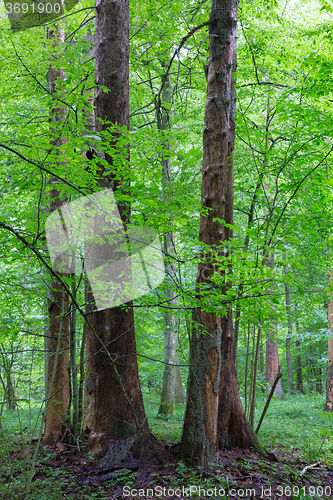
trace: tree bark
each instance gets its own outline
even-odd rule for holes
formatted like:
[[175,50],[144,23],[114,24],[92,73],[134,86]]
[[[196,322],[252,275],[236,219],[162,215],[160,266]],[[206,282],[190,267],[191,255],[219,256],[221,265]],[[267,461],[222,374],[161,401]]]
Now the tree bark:
[[[190,367],[188,379],[186,408],[181,445],[181,454],[186,461],[207,468],[210,463],[216,463],[218,456],[218,447],[245,447],[250,445],[252,433],[246,421],[238,391],[233,350],[233,331],[231,306],[227,309],[226,315],[222,318],[213,312],[208,312],[198,307],[193,312],[193,325],[190,342]],[[221,219],[232,225],[233,203],[233,164],[232,157],[234,138],[234,106],[235,96],[232,75],[236,68],[236,33],[238,0],[213,0],[210,17],[210,53],[208,65],[206,109],[203,139],[202,195],[202,206],[206,211],[201,213],[199,240],[211,248],[213,257],[202,255],[198,268],[197,285],[207,285],[214,288],[214,284],[211,279],[215,271],[214,254],[222,243],[226,245],[232,235],[230,229],[221,224]]]
[[[98,336],[108,348],[115,365],[110,362],[110,358],[101,349],[101,345],[88,327],[87,332],[87,378],[86,387],[92,401],[89,421],[91,428],[88,444],[89,450],[97,457],[104,457],[105,464],[111,465],[124,459],[134,442],[138,443],[138,437],[146,438],[149,434],[148,424],[145,413],[139,379],[136,351],[133,308],[130,301],[126,308],[118,307],[94,312],[88,317]],[[109,125],[102,122],[105,120],[123,127],[129,127],[129,9],[128,0],[96,0],[96,131],[100,132],[108,129]],[[128,192],[128,178],[124,178],[127,167],[123,164],[121,174],[116,171],[111,157],[106,153],[105,158],[109,166],[108,170],[101,173],[98,183],[100,187],[112,187],[116,196],[120,192]],[[121,203],[117,203],[123,224],[127,225],[129,218],[129,207]],[[95,309],[93,298],[90,293],[90,311]],[[105,92],[100,86],[106,86],[110,92]],[[112,451],[112,446],[117,441],[116,450]]]
[[[61,439],[64,432],[64,426],[67,416],[69,400],[68,368],[69,360],[69,319],[68,315],[69,305],[69,299],[62,286],[56,280],[52,279],[50,284],[48,302],[49,318],[47,374],[47,382],[46,393],[50,399],[46,403],[45,426],[42,445],[52,445]],[[65,79],[66,75],[61,69],[55,69],[50,65],[48,79],[51,94],[56,90],[57,81]],[[57,25],[52,29],[48,29],[47,38],[53,41],[55,47],[65,42],[65,32]],[[50,182],[55,185],[50,194],[51,200],[51,211],[59,208],[62,203],[60,189],[56,185],[57,181],[51,177]],[[52,121],[57,124],[65,120],[65,110],[62,106],[52,110]],[[50,130],[54,136],[53,147],[58,147],[67,142],[56,126],[54,131]]]

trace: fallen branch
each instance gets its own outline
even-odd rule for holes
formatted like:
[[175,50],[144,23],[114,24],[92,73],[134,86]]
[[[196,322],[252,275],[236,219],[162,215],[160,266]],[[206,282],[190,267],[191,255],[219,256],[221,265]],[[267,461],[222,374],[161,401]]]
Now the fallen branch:
[[282,376],[282,374],[280,366],[279,366],[277,375],[272,386],[270,393],[267,400],[261,416],[259,422],[255,431],[255,434],[258,434],[259,431],[263,420],[269,406],[270,402],[272,398],[277,384],[279,380]]
[[323,462],[324,461],[319,461],[319,462],[309,465],[305,467],[304,468],[300,473],[301,477],[308,469],[316,468],[315,467]]

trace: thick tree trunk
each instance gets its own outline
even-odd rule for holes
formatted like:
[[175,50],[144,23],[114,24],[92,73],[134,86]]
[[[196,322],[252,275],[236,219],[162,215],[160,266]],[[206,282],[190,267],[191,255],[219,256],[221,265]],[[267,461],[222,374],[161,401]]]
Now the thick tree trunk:
[[[290,292],[287,283],[285,283],[285,288],[286,308],[288,320],[288,334],[286,340],[286,352],[287,368],[288,380],[289,390],[291,394],[295,393],[294,389],[293,378],[291,358],[290,345],[291,347],[292,329],[291,311],[290,302]],[[288,265],[286,265],[285,270],[285,276],[288,272]]]
[[[193,326],[190,345],[190,365],[187,390],[187,401],[181,445],[182,456],[188,462],[202,465],[206,468],[209,463],[216,463],[218,456],[218,447],[249,446],[253,435],[246,421],[238,391],[233,352],[233,331],[231,307],[227,310],[225,318],[199,308],[193,310]],[[208,67],[205,124],[203,140],[202,195],[202,205],[208,212],[201,215],[199,239],[214,251],[218,250],[218,246],[231,239],[231,231],[220,223],[221,219],[232,225],[233,195],[233,170],[232,153],[234,137],[234,101],[232,75],[236,68],[236,36],[238,0],[213,0],[210,18],[210,53]],[[203,262],[199,262],[197,283],[215,287],[211,279],[215,271],[214,258],[204,260],[202,255]]]
[[[134,442],[138,443],[138,437],[146,438],[149,434],[140,385],[137,362],[133,310],[131,303],[127,303],[127,308],[117,307],[92,313],[88,317],[98,336],[107,347],[113,360],[113,363],[102,349],[100,343],[88,327],[87,336],[87,378],[86,387],[91,399],[89,422],[91,429],[88,445],[89,450],[97,457],[104,456],[105,464],[111,465],[124,459]],[[108,129],[109,125],[102,123],[102,119],[129,128],[129,9],[128,0],[96,0],[96,97],[95,101],[96,111],[96,132]],[[121,177],[127,168],[125,164],[122,168],[122,174],[115,171],[111,157],[106,153],[105,158],[110,166],[107,176],[100,175],[99,187],[112,187],[117,197],[117,191],[126,193],[128,180]],[[120,214],[124,225],[129,221],[129,208],[118,203]],[[89,310],[94,310],[95,306],[92,300]],[[110,92],[105,92],[100,86],[106,86]],[[116,448],[112,451],[113,443]]]
[[[50,285],[48,301],[49,317],[49,329],[47,371],[47,383],[46,392],[49,399],[46,403],[45,427],[42,444],[51,445],[60,440],[64,430],[64,425],[67,415],[69,400],[68,368],[69,360],[69,321],[68,314],[69,304],[68,297],[61,284],[52,279]],[[48,75],[49,88],[52,94],[56,89],[57,81],[65,79],[65,73],[59,69],[54,69],[51,65]],[[52,30],[48,30],[47,37],[57,46],[65,42],[65,31],[56,25]],[[60,190],[55,186],[51,192],[51,210],[57,209],[62,204]],[[56,124],[65,120],[65,109],[60,107],[52,110],[52,121]],[[53,146],[58,147],[66,142],[56,125],[53,132],[54,137]],[[56,180],[51,178],[50,183],[56,184]]]
[[[277,339],[276,338],[277,328],[275,325],[275,337],[269,337],[266,342],[266,380],[269,386],[267,390],[268,394],[270,390],[278,373],[279,364],[278,345]],[[279,399],[284,398],[284,393],[282,385],[280,379],[276,386],[273,396]]]
[[[333,339],[328,339],[328,346],[327,363],[326,386],[326,402],[325,406],[324,411],[333,411]],[[331,297],[328,303],[328,327],[331,332],[333,332],[333,300]],[[329,279],[331,283],[331,276],[330,274]]]

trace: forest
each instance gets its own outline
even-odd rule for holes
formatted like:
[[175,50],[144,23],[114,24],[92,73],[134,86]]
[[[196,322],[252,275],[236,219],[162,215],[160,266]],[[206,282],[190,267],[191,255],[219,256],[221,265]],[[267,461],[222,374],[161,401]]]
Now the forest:
[[0,7],[0,290],[0,498],[4,500],[178,499],[314,499],[333,498],[333,178],[333,0],[136,0],[4,0]]

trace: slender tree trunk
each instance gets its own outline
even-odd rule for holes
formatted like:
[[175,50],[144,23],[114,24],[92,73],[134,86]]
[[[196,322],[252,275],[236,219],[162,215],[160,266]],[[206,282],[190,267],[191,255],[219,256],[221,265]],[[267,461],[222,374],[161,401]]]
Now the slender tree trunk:
[[322,373],[321,368],[320,366],[315,369],[316,379],[316,392],[322,394],[323,390],[322,381]]
[[235,363],[235,370],[238,375],[238,347],[239,331],[240,325],[241,311],[240,304],[236,304],[235,317],[234,327],[233,338],[233,344]]
[[[169,414],[173,414],[175,409],[176,371],[177,327],[177,321],[175,315],[167,309],[164,309],[164,366],[163,381],[161,397],[161,401],[158,413],[166,415]],[[173,265],[168,259],[165,264],[166,275],[168,279],[168,284],[165,291],[166,299],[171,307],[176,302],[175,295],[176,295],[173,289],[172,280],[175,276],[175,270]],[[167,254],[174,254],[174,236],[172,232],[169,232],[164,238],[164,249]]]
[[[176,374],[175,379],[175,399],[176,405],[184,402],[184,396],[183,385],[181,377],[179,362],[179,357],[177,351],[176,353],[176,363],[175,370]],[[177,348],[178,346],[178,336],[177,338]]]
[[[49,317],[48,348],[49,356],[47,362],[47,393],[48,397],[53,395],[46,405],[45,424],[44,436],[42,441],[44,445],[50,445],[54,444],[61,439],[64,431],[64,425],[67,415],[69,399],[68,369],[69,359],[69,320],[68,316],[69,304],[68,295],[64,293],[63,287],[56,280],[52,279],[50,284],[48,302]],[[65,42],[65,32],[57,24],[53,29],[49,29],[47,35],[48,39],[53,40],[55,47]],[[65,73],[59,69],[54,69],[51,65],[48,76],[49,84],[51,94],[55,91],[58,79],[65,80]],[[55,185],[51,192],[51,210],[57,209],[62,204],[60,191],[56,184],[55,178],[49,181]],[[52,111],[52,118],[54,122],[59,123],[65,120],[65,110],[62,106]],[[53,142],[54,147],[59,147],[67,141],[56,127],[52,135],[56,135],[55,142]],[[62,311],[66,313],[62,318]]]
[[251,323],[249,319],[248,321],[247,344],[246,354],[245,373],[244,379],[245,381],[244,385],[245,403],[245,414],[247,414],[248,408],[248,371],[249,355],[250,339]]
[[78,429],[81,431],[84,417],[85,399],[84,389],[86,376],[85,364],[86,352],[86,341],[87,323],[84,323],[81,343],[80,354],[80,370],[79,368],[80,376],[78,390]]
[[[252,434],[249,426],[246,421],[238,391],[233,350],[233,336],[232,313],[230,307],[223,318],[197,307],[193,312],[193,324],[190,343],[190,366],[187,390],[187,401],[181,445],[182,456],[188,462],[207,467],[209,463],[216,463],[218,455],[218,447],[249,446]],[[209,213],[201,215],[199,239],[216,251],[219,245],[231,239],[231,230],[222,225],[219,220],[232,224],[233,199],[233,163],[232,159],[234,135],[234,108],[235,96],[232,75],[236,68],[236,33],[238,0],[213,0],[210,17],[210,53],[208,65],[207,90],[203,144],[202,189],[202,205]],[[197,283],[214,286],[211,279],[215,270],[211,259],[202,257],[203,262],[199,262]]]
[[[287,368],[288,380],[289,390],[291,394],[295,393],[294,389],[293,378],[291,358],[290,345],[291,347],[292,329],[291,311],[290,302],[290,292],[287,283],[285,283],[285,288],[286,308],[288,320],[288,334],[286,340],[286,352]],[[288,265],[286,265],[285,270],[285,275],[289,274],[288,273]]]
[[[177,318],[170,310],[164,309],[164,366],[163,381],[159,414],[165,415],[174,413],[176,402],[176,384],[178,391],[177,399],[181,399],[179,381],[182,389],[180,375],[180,369],[176,362],[178,359],[177,352],[178,336],[177,327]],[[175,238],[172,230],[164,234],[165,268],[165,273],[167,280],[167,285],[165,291],[166,299],[169,306],[176,306],[175,280],[177,276],[174,263],[168,255],[175,255]],[[171,103],[171,91],[170,80],[168,77],[162,89],[161,98],[161,105],[157,107],[157,126],[163,135],[170,130],[171,126],[170,113]],[[162,165],[162,186],[164,197],[169,199],[171,184],[171,161],[169,155],[163,154]],[[164,150],[170,150],[167,137],[163,144]],[[161,67],[166,67],[163,63]]]
[[[302,368],[302,362],[300,354],[299,355],[301,346],[298,337],[295,342],[297,352],[296,363],[297,369],[296,373],[297,379],[297,391],[302,394],[305,394],[303,383]],[[299,324],[297,320],[296,320],[295,324],[295,328],[297,336],[299,335]]]
[[253,378],[252,393],[250,411],[249,422],[252,428],[254,428],[254,418],[255,406],[256,396],[257,378],[258,368],[259,352],[259,348],[261,341],[261,329],[259,326],[258,330],[257,339],[255,350],[254,366],[253,371]]
[[12,354],[8,353],[9,347],[4,347],[4,344],[1,344],[0,348],[0,352],[2,360],[0,364],[4,372],[3,376],[0,375],[1,382],[4,390],[4,398],[6,402],[7,409],[11,410],[15,410],[16,406],[16,402],[14,385],[13,378],[13,371],[14,359],[13,346],[11,346],[11,353]]
[[[89,450],[97,457],[101,457],[108,451],[104,459],[105,463],[110,464],[118,462],[125,458],[129,450],[138,437],[147,437],[149,432],[140,385],[137,361],[132,302],[127,302],[126,308],[116,307],[92,313],[89,318],[98,336],[108,348],[114,364],[101,348],[101,344],[88,328],[87,335],[87,387],[92,401],[89,422],[91,429],[88,444]],[[109,126],[101,121],[105,120],[129,128],[129,9],[128,0],[96,0],[96,128],[97,132],[107,130]],[[126,165],[122,167],[122,172],[117,174],[111,157],[106,153],[105,158],[110,167],[107,171],[101,172],[99,187],[112,187],[116,194],[128,191],[128,178],[124,178],[127,169]],[[118,203],[118,207],[123,223],[127,225],[129,218],[129,207]],[[92,295],[90,310],[95,308]],[[100,86],[106,86],[110,92],[105,92]]]
[[[78,381],[76,361],[76,340],[77,318],[77,313],[76,308],[73,303],[71,308],[70,325],[70,373],[71,379],[72,401],[73,408],[72,417],[72,434],[76,437],[79,431],[78,425],[79,411],[79,400]],[[71,286],[71,291],[74,297],[76,297],[76,278],[73,272],[71,276],[72,281]]]
[[[260,346],[260,372],[263,377],[264,374],[264,356],[263,343],[261,339]],[[260,334],[262,340],[262,330],[260,327]]]
[[314,393],[314,379],[315,381],[314,374],[314,365],[313,360],[310,360],[309,364],[308,375],[308,385],[309,393],[310,397],[313,391]]
[[[325,406],[324,411],[333,411],[333,339],[328,339],[328,346],[327,363],[326,386],[326,402]],[[330,297],[328,304],[328,327],[331,332],[333,332],[333,299]],[[331,284],[331,273],[329,276],[329,281]]]

